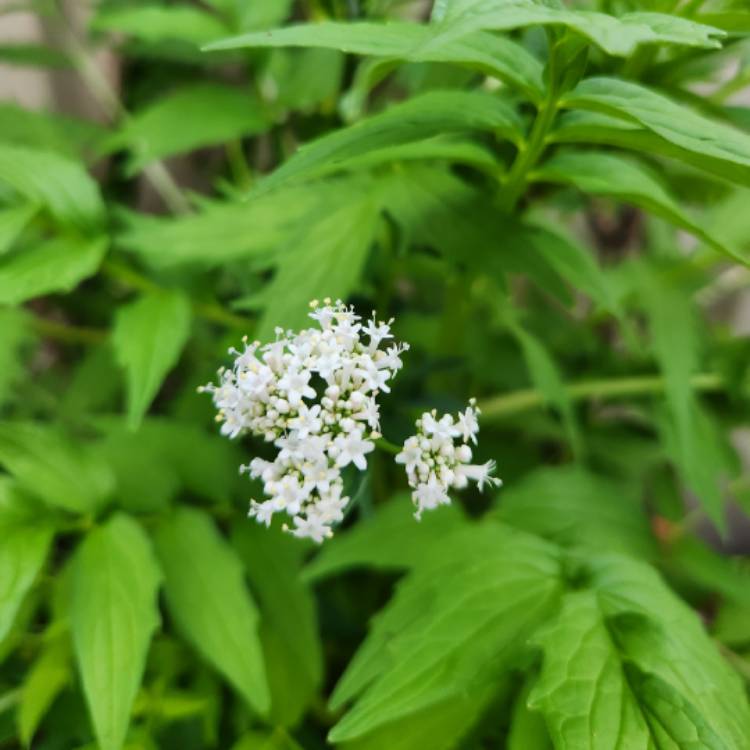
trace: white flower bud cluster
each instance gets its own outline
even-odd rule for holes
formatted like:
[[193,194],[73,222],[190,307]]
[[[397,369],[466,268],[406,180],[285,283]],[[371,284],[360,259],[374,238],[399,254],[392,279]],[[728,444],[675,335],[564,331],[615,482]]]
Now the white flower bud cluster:
[[331,525],[342,521],[349,498],[343,495],[342,469],[351,464],[361,471],[367,469],[366,455],[374,449],[374,440],[380,437],[378,394],[390,391],[388,383],[402,367],[401,355],[409,346],[395,343],[381,350],[380,345],[392,338],[390,323],[377,322],[374,317],[366,323],[338,300],[334,305],[327,298],[322,306],[313,300],[310,315],[320,326],[296,332],[276,329],[276,341],[261,347],[260,342],[245,343],[244,351],[229,350],[236,357],[232,368],[219,370],[219,384],[205,386],[202,390],[211,393],[217,409],[222,433],[232,438],[248,433],[259,437],[279,449],[273,462],[257,457],[240,469],[263,481],[267,500],[251,503],[249,515],[269,526],[274,513],[285,512],[291,517],[295,526],[284,528],[299,537],[308,537],[318,542],[332,535]]
[[[402,450],[396,457],[396,462],[405,466],[409,484],[413,489],[412,498],[416,508],[415,517],[419,520],[424,510],[429,510],[450,502],[449,489],[464,489],[470,481],[475,481],[482,492],[485,484],[500,486],[503,482],[491,475],[495,468],[495,461],[489,461],[484,464],[471,464],[472,452],[469,442],[476,444],[476,436],[479,430],[478,418],[479,412],[475,399],[471,399],[465,411],[458,414],[456,419],[448,413],[438,418],[436,410],[424,413],[416,422],[417,433],[406,440]],[[461,438],[461,443],[457,445],[455,439]]]

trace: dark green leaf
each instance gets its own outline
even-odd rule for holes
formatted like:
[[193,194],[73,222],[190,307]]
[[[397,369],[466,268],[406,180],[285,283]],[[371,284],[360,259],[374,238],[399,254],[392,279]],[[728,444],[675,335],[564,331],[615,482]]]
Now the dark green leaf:
[[22,372],[20,350],[23,345],[30,337],[30,332],[26,315],[20,310],[13,308],[0,308],[0,407],[12,396],[12,387]]
[[262,713],[270,709],[270,697],[258,632],[258,612],[243,580],[243,566],[237,555],[219,534],[208,516],[199,511],[185,508],[179,511],[158,528],[155,539],[157,552],[164,572],[167,603],[178,628],[195,649],[231,683],[252,708]]
[[133,430],[137,427],[159,389],[165,376],[176,363],[189,334],[191,317],[190,305],[186,296],[179,292],[159,291],[146,293],[134,302],[120,309],[116,316],[112,340],[118,362],[126,370],[128,402],[128,422]]
[[148,538],[137,524],[127,516],[118,515],[88,535],[77,554],[75,563],[71,609],[71,625],[76,656],[84,691],[99,745],[104,750],[119,750],[123,746],[130,719],[131,710],[142,679],[151,638],[159,623],[157,598],[160,576]]

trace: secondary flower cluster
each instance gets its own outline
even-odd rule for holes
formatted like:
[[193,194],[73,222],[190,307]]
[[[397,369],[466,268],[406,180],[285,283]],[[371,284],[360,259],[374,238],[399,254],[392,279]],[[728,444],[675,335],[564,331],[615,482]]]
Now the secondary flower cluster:
[[[475,399],[471,399],[465,411],[458,414],[456,419],[448,413],[438,418],[435,410],[423,414],[416,422],[417,433],[406,440],[402,450],[396,457],[396,462],[405,466],[409,484],[413,489],[412,498],[416,508],[415,516],[419,520],[423,511],[433,509],[441,505],[450,503],[448,492],[450,488],[463,489],[471,481],[475,481],[482,492],[485,484],[500,485],[502,481],[491,475],[495,468],[495,461],[489,461],[484,464],[471,464],[472,452],[469,442],[476,444],[479,427],[477,418],[479,414]],[[461,438],[461,443],[456,445],[456,438]]]
[[341,521],[347,504],[341,471],[350,464],[363,471],[367,465],[366,455],[374,449],[374,440],[380,437],[378,394],[390,391],[388,383],[402,367],[401,354],[409,346],[396,344],[379,348],[392,337],[389,323],[377,322],[374,317],[366,323],[338,300],[334,305],[327,298],[322,306],[313,300],[310,315],[319,326],[296,332],[276,329],[276,342],[261,346],[260,342],[245,343],[244,351],[229,350],[236,357],[232,368],[219,370],[219,385],[210,384],[201,389],[212,394],[223,433],[231,438],[250,433],[272,444],[278,451],[272,462],[258,457],[240,469],[263,481],[267,501],[251,503],[249,515],[269,526],[275,513],[289,514],[295,526],[286,529],[298,537],[309,537],[318,542],[332,535],[331,526]]

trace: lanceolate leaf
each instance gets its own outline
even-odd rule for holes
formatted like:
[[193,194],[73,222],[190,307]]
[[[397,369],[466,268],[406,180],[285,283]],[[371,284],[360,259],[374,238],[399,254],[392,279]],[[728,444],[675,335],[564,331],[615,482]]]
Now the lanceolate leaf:
[[611,196],[641,207],[687,230],[745,265],[750,265],[750,256],[744,257],[705,231],[702,225],[689,216],[650,170],[634,161],[617,155],[582,151],[561,151],[534,171],[530,179],[574,185],[585,193]]
[[270,697],[258,631],[258,612],[244,581],[242,563],[234,551],[220,535],[209,517],[198,510],[182,509],[158,529],[155,539],[157,552],[164,572],[167,603],[178,628],[195,649],[231,683],[250,706],[264,714],[270,708]]
[[80,548],[75,563],[71,609],[71,625],[77,661],[87,702],[99,745],[104,750],[118,750],[123,746],[130,719],[131,709],[142,678],[151,637],[159,622],[156,596],[161,577],[148,539],[140,527],[127,516],[117,515],[105,525],[91,532]]
[[5,639],[11,628],[17,613],[44,563],[52,537],[53,531],[52,527],[44,522],[34,523],[26,519],[20,519],[0,506],[0,537],[3,541],[0,545],[0,643]]
[[432,91],[417,96],[351,126],[323,137],[304,146],[284,164],[261,183],[260,191],[273,189],[290,180],[308,179],[347,168],[349,161],[375,151],[419,141],[441,134],[475,131],[488,131],[516,141],[522,128],[515,111],[499,96],[479,91],[470,92],[456,91]]
[[393,21],[388,23],[359,22],[353,23],[328,22],[294,26],[263,32],[250,33],[212,43],[205,49],[210,50],[262,47],[288,47],[295,46],[331,48],[354,54],[414,62],[442,62],[463,65],[496,77],[519,88],[533,99],[539,99],[543,91],[541,63],[521,46],[509,39],[482,32],[473,33],[461,38],[427,45],[435,35],[435,28],[425,25]]
[[557,127],[550,135],[551,141],[560,143],[607,144],[629,149],[655,156],[664,156],[682,161],[717,177],[724,178],[743,185],[750,185],[750,171],[745,164],[738,164],[697,151],[682,147],[651,130],[645,128],[636,122],[605,114],[580,110],[568,112],[559,119]]
[[[741,170],[746,182],[750,167],[750,135],[722,122],[710,119],[644,86],[620,79],[604,77],[595,77],[584,80],[562,99],[565,107],[589,109],[629,120],[656,134],[677,147]],[[733,179],[734,170],[729,169],[726,174],[727,179]]]
[[0,144],[0,181],[30,200],[44,205],[56,220],[86,230],[100,228],[103,219],[104,209],[97,185],[80,164],[54,152]]
[[721,30],[672,15],[656,13],[633,13],[618,17],[596,12],[570,9],[550,3],[541,3],[534,0],[453,0],[445,4],[438,29],[442,32],[433,43],[441,44],[443,37],[454,39],[478,30],[498,31],[537,25],[559,25],[567,27],[588,38],[610,54],[625,57],[631,55],[639,45],[659,42],[698,47],[716,48],[720,46],[718,39],[725,35]]
[[71,291],[82,281],[96,272],[107,250],[107,240],[103,238],[84,240],[77,237],[60,236],[27,248],[20,248],[0,259],[0,304],[16,305],[27,300],[47,294]]
[[126,121],[123,127],[106,142],[105,147],[108,151],[126,148],[132,153],[128,166],[130,172],[136,172],[152,161],[264,130],[268,126],[262,103],[248,90],[214,84],[196,84],[160,97],[155,103],[136,113]]
[[113,332],[113,344],[118,361],[127,373],[128,420],[131,427],[136,428],[159,389],[164,378],[177,361],[190,330],[190,303],[182,293],[168,291],[157,291],[148,293],[118,311]]

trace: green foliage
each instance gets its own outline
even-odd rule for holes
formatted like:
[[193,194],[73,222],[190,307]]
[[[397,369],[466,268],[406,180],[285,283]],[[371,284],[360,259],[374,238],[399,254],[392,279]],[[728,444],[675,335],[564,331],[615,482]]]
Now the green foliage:
[[[749,11],[735,0],[433,0],[204,0],[98,0],[86,25],[66,4],[35,0],[10,9],[49,31],[49,43],[0,44],[5,76],[31,67],[53,93],[47,110],[0,102],[0,746],[56,750],[316,750],[333,746],[348,750],[746,750],[750,733],[750,594],[746,528],[750,493],[742,428],[750,422],[750,353],[746,316],[750,255]],[[269,455],[260,440],[220,436],[208,395],[195,393],[244,341],[268,343],[283,329],[305,325],[310,301],[329,297],[393,323],[394,338],[411,346],[380,414],[382,437],[361,482],[344,475],[350,503],[333,539],[318,547],[245,518],[249,500],[263,498],[263,484],[237,468]],[[476,396],[482,428],[472,461],[496,460],[503,488],[451,493],[451,505],[425,513],[418,524],[395,451],[427,408],[453,412]],[[57,86],[61,71],[80,97],[94,100],[78,110]]]

